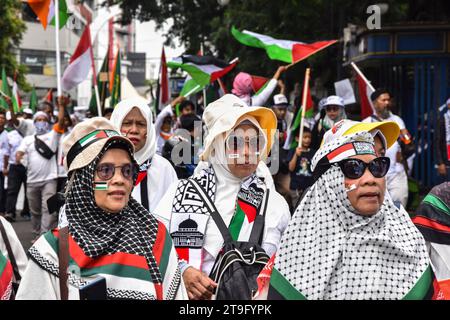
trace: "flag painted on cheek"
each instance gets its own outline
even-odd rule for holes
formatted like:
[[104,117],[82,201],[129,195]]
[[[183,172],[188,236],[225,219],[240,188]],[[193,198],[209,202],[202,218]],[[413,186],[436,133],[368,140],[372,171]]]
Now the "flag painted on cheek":
[[108,186],[107,182],[100,181],[96,181],[95,183],[94,181],[94,190],[108,190]]

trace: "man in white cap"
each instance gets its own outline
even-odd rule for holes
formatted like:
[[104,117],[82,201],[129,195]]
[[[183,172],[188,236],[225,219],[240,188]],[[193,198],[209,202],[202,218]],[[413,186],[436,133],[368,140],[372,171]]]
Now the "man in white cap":
[[439,178],[442,182],[450,180],[450,97],[446,102],[446,107],[441,114],[439,118],[438,130],[435,136],[435,140],[437,161],[437,169]]

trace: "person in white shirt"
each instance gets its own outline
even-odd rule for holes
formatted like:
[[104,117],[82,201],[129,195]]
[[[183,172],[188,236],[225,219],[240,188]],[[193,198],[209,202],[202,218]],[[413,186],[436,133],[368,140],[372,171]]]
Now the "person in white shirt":
[[[16,206],[19,194],[22,184],[24,185],[24,200],[23,209],[21,213],[22,217],[29,219],[30,215],[28,202],[26,188],[26,168],[21,164],[16,164],[16,152],[24,137],[15,129],[8,132],[8,147],[4,155],[3,175],[7,177],[7,192],[5,208],[6,210],[5,217],[9,222],[14,222],[16,218]],[[9,127],[13,127],[12,122]]]
[[117,129],[119,131],[130,139],[134,145],[136,151],[134,156],[139,166],[139,175],[132,193],[132,196],[148,210],[152,213],[168,188],[173,182],[178,181],[176,173],[169,161],[154,152],[156,149],[155,128],[152,121],[152,113],[147,101],[141,98],[131,98],[120,101],[115,107],[110,120]]
[[[391,164],[388,172],[386,176],[387,188],[392,199],[397,205],[400,203],[406,208],[408,197],[408,179],[406,171],[402,161],[402,156],[400,144],[396,141],[391,147],[386,150],[386,156],[390,158]],[[362,120],[362,122],[376,122],[393,121],[397,123],[400,128],[400,137],[407,141],[412,141],[403,121],[399,116],[395,115],[389,110],[389,106],[391,97],[388,91],[383,89],[378,89],[371,94],[371,98],[374,108],[374,114]]]
[[[36,135],[25,137],[17,150],[16,157],[16,163],[22,163],[27,169],[27,191],[30,209],[32,216],[31,218],[33,231],[35,238],[33,242],[42,234],[50,230],[56,226],[56,216],[50,214],[47,205],[47,200],[56,193],[58,172],[58,166],[56,156],[55,156],[61,135],[64,131],[63,130],[64,108],[67,101],[64,97],[58,97],[59,112],[57,124],[50,128],[50,120],[47,113],[39,111],[34,115],[34,123]],[[37,150],[43,150],[44,146],[35,145],[38,138],[49,149],[48,153],[53,153],[50,158],[45,157],[42,153]]]
[[[8,146],[7,131],[5,130],[6,120],[6,115],[4,111],[0,111],[0,168],[4,169],[5,165],[4,160],[4,155],[7,151]],[[5,176],[4,174],[0,174],[0,215],[4,215],[5,211],[6,191],[4,187],[4,180]]]

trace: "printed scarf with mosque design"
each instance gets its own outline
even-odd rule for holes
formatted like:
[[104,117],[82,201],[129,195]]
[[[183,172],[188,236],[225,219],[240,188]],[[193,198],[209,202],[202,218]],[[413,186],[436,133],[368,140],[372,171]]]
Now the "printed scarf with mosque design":
[[[179,182],[172,206],[172,217],[170,225],[170,232],[180,260],[184,260],[192,266],[201,270],[203,255],[203,247],[205,240],[206,226],[210,217],[208,208],[188,179]],[[236,199],[235,211],[228,228],[234,241],[248,241],[251,233],[256,216],[259,212],[266,189],[266,185],[262,179],[253,174],[242,183]],[[198,174],[190,178],[196,180],[207,193],[208,197],[215,202],[216,182],[215,173],[211,165]]]

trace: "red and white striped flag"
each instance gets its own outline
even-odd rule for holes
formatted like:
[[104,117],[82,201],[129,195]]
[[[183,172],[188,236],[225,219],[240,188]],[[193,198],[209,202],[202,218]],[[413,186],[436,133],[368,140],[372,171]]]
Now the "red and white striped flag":
[[62,79],[62,89],[66,91],[70,90],[83,81],[87,78],[89,72],[93,65],[93,55],[91,43],[90,28],[87,24],[75,51],[70,60],[69,64],[65,70]]
[[361,113],[361,120],[365,119],[375,113],[374,107],[370,98],[371,94],[375,91],[371,85],[356,65],[352,62],[351,66],[355,69],[357,78],[359,95],[360,95]]

